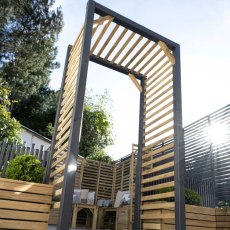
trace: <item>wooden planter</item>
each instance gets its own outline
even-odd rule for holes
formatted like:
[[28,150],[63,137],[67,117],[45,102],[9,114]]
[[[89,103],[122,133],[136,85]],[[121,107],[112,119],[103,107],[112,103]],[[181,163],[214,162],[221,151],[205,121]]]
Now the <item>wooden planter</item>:
[[0,229],[24,229],[22,230],[30,229],[34,229],[40,230],[47,229],[51,202],[52,199],[53,187],[52,185],[47,185],[43,184],[26,182],[0,178]]

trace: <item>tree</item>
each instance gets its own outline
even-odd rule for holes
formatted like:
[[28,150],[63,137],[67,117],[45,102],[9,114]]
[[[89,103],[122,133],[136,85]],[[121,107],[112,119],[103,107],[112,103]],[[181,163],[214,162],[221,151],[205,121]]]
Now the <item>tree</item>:
[[20,0],[16,1],[10,0],[1,0],[0,9],[0,61],[0,78],[7,82],[12,90],[11,92],[10,99],[19,101],[37,93],[40,88],[48,85],[49,81],[49,75],[53,69],[59,67],[59,63],[54,62],[57,53],[57,49],[54,45],[61,30],[63,25],[63,18],[60,6],[56,10],[52,9],[55,1],[53,0]]
[[79,154],[83,157],[107,162],[111,162],[112,160],[110,156],[106,154],[105,149],[108,146],[114,144],[114,138],[112,134],[112,118],[108,107],[110,103],[109,97],[107,91],[102,95],[92,95],[92,93],[88,93],[88,96],[86,96],[84,107],[83,120],[81,137]]
[[50,89],[47,87],[43,87],[38,90],[37,94],[32,95],[25,99],[21,100],[21,102],[16,104],[13,108],[12,113],[13,116],[17,119],[24,125],[37,132],[49,138],[52,138],[53,129],[57,106],[59,91],[55,91]]
[[21,127],[20,123],[14,118],[11,118],[11,114],[8,110],[9,105],[10,107],[10,102],[8,98],[10,91],[7,87],[7,86],[0,82],[0,140],[1,142],[4,138],[8,138],[8,141],[11,142],[14,140],[21,142],[21,138],[20,138],[19,134]]

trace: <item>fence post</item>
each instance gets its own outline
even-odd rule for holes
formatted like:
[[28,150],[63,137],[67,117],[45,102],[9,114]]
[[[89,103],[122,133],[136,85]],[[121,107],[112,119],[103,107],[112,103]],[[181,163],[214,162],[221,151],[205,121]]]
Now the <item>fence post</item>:
[[7,144],[7,139],[6,137],[3,141],[2,150],[1,148],[0,157],[0,171],[2,169],[3,163],[3,158]]

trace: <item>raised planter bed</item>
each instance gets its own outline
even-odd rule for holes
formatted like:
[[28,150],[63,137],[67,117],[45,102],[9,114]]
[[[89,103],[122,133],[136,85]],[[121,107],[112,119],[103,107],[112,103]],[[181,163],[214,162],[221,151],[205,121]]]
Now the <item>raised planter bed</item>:
[[[186,230],[225,230],[230,229],[230,209],[226,212],[222,212],[221,210],[214,208],[203,207],[191,205],[186,205]],[[175,213],[174,208],[160,208],[160,204],[158,209],[152,210],[147,213],[156,218],[149,219],[149,223],[144,225],[147,229],[160,230],[175,230],[175,217],[174,219]],[[157,219],[157,216],[164,216],[164,219],[162,220]],[[171,213],[173,215],[170,217]]]
[[44,184],[26,182],[0,178],[0,229],[22,229],[24,230],[29,229],[40,230],[47,229],[53,190],[53,186]]

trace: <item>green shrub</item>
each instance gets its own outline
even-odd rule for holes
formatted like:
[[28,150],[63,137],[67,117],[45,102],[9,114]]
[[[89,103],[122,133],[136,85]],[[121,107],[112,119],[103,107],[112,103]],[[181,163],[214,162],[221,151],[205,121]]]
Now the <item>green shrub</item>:
[[10,161],[6,170],[6,178],[10,179],[26,181],[30,182],[34,182],[41,183],[44,175],[45,170],[42,166],[41,162],[34,156],[30,155],[21,155],[23,156],[18,156]]
[[[196,192],[190,189],[185,188],[185,204],[187,204],[199,206],[201,205],[201,196]],[[165,188],[157,190],[156,193],[157,194],[163,193],[170,192],[174,191],[174,187],[167,187],[169,188]],[[172,198],[164,198],[163,201],[173,202],[174,201],[174,197],[170,197]]]
[[199,206],[201,205],[201,196],[196,192],[190,189],[185,189],[185,203],[187,204]]

